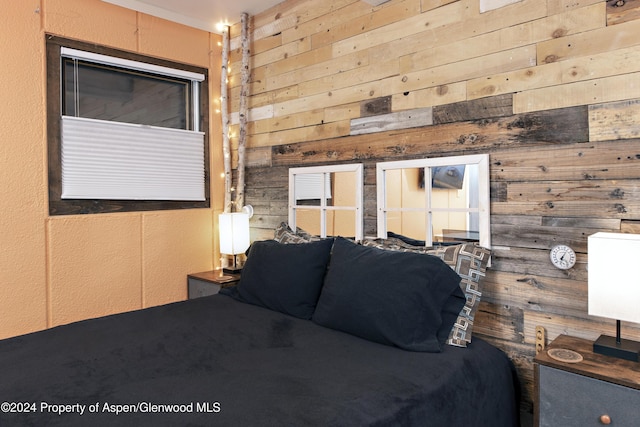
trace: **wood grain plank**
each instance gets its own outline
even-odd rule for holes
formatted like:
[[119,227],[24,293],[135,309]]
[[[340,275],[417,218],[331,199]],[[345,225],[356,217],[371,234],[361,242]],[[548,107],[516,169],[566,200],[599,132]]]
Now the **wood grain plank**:
[[286,144],[293,144],[299,141],[312,141],[330,139],[342,137],[348,135],[350,130],[350,123],[347,119],[346,121],[327,123],[314,126],[308,126],[266,133],[249,135],[248,147],[263,147]]
[[528,21],[510,26],[505,26],[499,30],[468,37],[460,38],[456,37],[401,58],[402,72],[410,70],[428,68],[448,63],[456,63],[475,57],[484,56],[561,37],[584,32],[603,27],[602,16],[602,5],[598,4],[568,13],[546,17],[542,19]]
[[430,11],[409,17],[400,21],[389,23],[381,27],[369,30],[369,31],[338,40],[332,44],[333,56],[336,57],[356,51],[365,50],[385,43],[390,40],[396,40],[405,38],[411,35],[424,32],[427,27],[431,29],[450,24],[460,20],[462,6],[460,2],[455,2]]
[[[591,228],[587,229],[579,227],[567,227],[529,226],[502,224],[492,224],[492,244],[499,246],[549,250],[555,245],[560,243],[569,245],[578,253],[586,253],[587,249],[587,236],[600,230],[595,230]],[[574,270],[564,272],[563,277],[574,273]],[[551,267],[550,259],[547,266]],[[505,215],[503,212],[498,214]]]
[[564,108],[579,105],[585,105],[639,98],[640,94],[640,87],[634,82],[640,77],[640,73],[633,73],[623,75],[557,86],[522,92],[514,94],[514,113],[537,111],[547,109]]
[[433,108],[423,108],[425,109],[410,110],[399,112],[366,117],[351,120],[351,128],[350,135],[358,135],[376,133],[386,131],[413,128],[430,125],[433,123]]
[[543,312],[549,315],[556,314],[580,316],[587,312],[587,291],[586,282],[577,280],[537,276],[535,275],[524,275],[505,272],[488,272],[484,280],[482,300],[499,305],[507,305],[513,307],[517,307],[531,311]]
[[[382,132],[376,134],[351,136],[333,140],[329,139],[274,146],[273,158],[274,164],[286,165],[353,161],[367,159],[381,159],[395,156],[409,158],[427,154],[431,156],[458,152],[465,150],[469,152],[496,149],[503,147],[545,143],[569,143],[587,140],[586,108],[575,108],[488,120],[483,120],[431,126],[407,130]],[[569,121],[577,124],[569,133],[566,126]]]
[[[565,278],[569,277],[575,280],[587,280],[586,268],[572,269],[568,272],[556,269],[551,267],[549,255],[549,250],[543,249],[533,249],[525,247],[518,247],[512,245],[508,247],[502,246],[495,246],[492,250],[492,271],[497,271],[513,273],[533,277],[540,276],[558,278]],[[584,264],[588,260],[584,254],[577,254],[577,263]]]
[[574,0],[556,0],[551,2],[547,2],[548,15],[552,15],[581,8],[589,5],[601,2],[601,0],[581,0],[579,3]]
[[409,110],[410,109],[431,107],[458,102],[462,102],[467,100],[467,90],[465,82],[459,82],[421,89],[408,91],[392,95],[392,104],[395,111]]
[[362,102],[355,102],[324,108],[325,120],[327,122],[333,122],[343,120],[350,120],[357,117],[360,117],[361,112],[360,111]]
[[399,78],[389,81],[393,84],[391,93],[400,93],[474,79],[483,76],[497,74],[529,67],[535,64],[536,51],[535,46],[525,46],[517,48],[498,52],[480,57],[474,57],[461,61],[437,66],[424,69],[418,68],[414,71],[405,73]]
[[301,128],[310,126],[321,125],[325,123],[325,113],[323,109],[318,109],[285,116],[281,116],[272,118],[266,118],[256,122],[250,123],[249,132],[251,135],[262,134]]
[[392,109],[392,98],[389,96],[367,101],[365,101],[360,104],[360,117],[368,117],[391,113]]
[[637,175],[637,169],[640,165],[640,140],[636,139],[622,141],[610,141],[569,145],[565,146],[550,146],[544,151],[533,157],[527,149],[505,150],[497,151],[491,154],[491,180],[520,181],[563,181],[636,179]]
[[507,202],[513,202],[527,201],[531,202],[564,201],[577,201],[593,203],[594,207],[603,202],[626,203],[640,198],[640,179],[630,179],[626,180],[597,180],[526,182],[515,182],[507,184],[508,191]]
[[[478,11],[478,3],[474,1],[457,2],[462,4],[462,9],[457,11],[459,19],[444,25],[430,24],[421,32],[398,39],[389,38],[385,44],[376,46],[372,53],[372,61],[392,57],[399,57],[404,64],[411,60],[410,55],[423,51],[477,36],[494,32],[506,27],[515,26],[526,22],[535,21],[546,16],[545,7],[540,7],[540,1],[524,0],[519,6],[517,13],[503,9],[496,10],[486,14],[480,15]],[[445,62],[442,57],[437,58],[436,66],[451,62],[446,60],[450,52],[445,55]],[[452,2],[447,2],[449,8]]]
[[[640,44],[640,21],[631,21],[609,27],[604,26],[596,30],[584,32],[538,43],[538,51],[537,64],[556,62],[562,60],[595,54],[617,49],[625,48]],[[590,7],[600,7],[601,11],[593,10],[599,16],[605,16],[606,3],[602,2]]]
[[369,56],[367,52],[358,52],[338,58],[329,58],[330,53],[327,49],[313,50],[307,54],[297,55],[292,63],[296,63],[296,68],[290,70],[293,66],[284,66],[280,62],[277,66],[270,66],[264,67],[266,75],[264,78],[264,84],[261,90],[266,91],[270,91],[285,87],[292,85],[298,85],[315,80],[352,70],[359,70],[359,72],[364,74],[370,64]]
[[601,141],[617,139],[640,138],[640,100],[634,99],[635,100],[623,101],[589,106],[590,138],[591,141]]
[[[292,57],[285,58],[275,63],[271,63],[261,67],[254,67],[252,71],[254,83],[252,94],[297,84],[300,80],[302,74],[297,74],[294,72],[307,68],[310,75],[319,77],[324,74],[326,65],[321,64],[332,59],[330,48],[322,48],[311,50]],[[292,73],[283,77],[280,81],[278,76],[286,73]],[[347,64],[349,60],[343,58],[342,63]],[[364,55],[360,57],[356,58],[356,63],[361,60]]]
[[609,0],[606,2],[607,6],[607,25],[614,25],[638,19],[640,18],[640,0],[627,0],[623,1],[615,0]]
[[420,12],[424,12],[440,7],[458,0],[421,0],[420,3]]
[[627,233],[640,234],[640,221],[630,220],[624,220],[622,221],[621,222],[620,228],[619,230],[624,233]]
[[447,105],[435,106],[433,109],[433,123],[438,124],[449,123],[489,118],[498,117],[505,117],[513,115],[513,100],[511,95],[507,94],[494,97],[484,98],[477,100],[459,102]]
[[[318,11],[311,10],[307,13],[306,20],[301,19],[301,22],[295,27],[283,31],[283,37],[285,41],[292,41],[301,37],[312,37],[317,34],[324,34],[332,31],[332,29],[345,23],[364,16],[368,16],[374,9],[360,1],[353,0],[349,1],[335,2],[330,9],[325,9]],[[314,48],[321,46],[315,41]]]
[[468,90],[468,99],[474,99],[480,97],[508,93],[512,93],[547,87],[553,87],[574,82],[581,82],[595,79],[636,72],[640,71],[640,46],[631,46],[633,47],[604,52],[586,57],[571,58],[563,61],[547,64],[538,65],[509,72],[496,74],[486,77],[469,80],[467,84]]
[[301,96],[307,96],[334,91],[345,88],[349,88],[362,83],[386,79],[399,75],[399,69],[397,60],[373,63],[350,69],[344,69],[340,68],[327,75],[317,79],[304,81],[298,83],[298,90]]
[[393,2],[378,8],[370,9],[370,13],[363,13],[343,22],[338,22],[326,31],[316,33],[311,36],[312,40],[312,47],[317,48],[323,46],[332,46],[336,43],[386,26],[412,17],[419,14],[419,2],[416,0],[406,0],[399,2]]
[[478,310],[475,315],[473,333],[488,337],[496,338],[510,342],[524,342],[524,315],[523,310],[515,307],[495,304],[485,301],[481,301]]
[[[245,153],[246,157],[246,166],[248,172],[252,168],[258,167],[271,166],[271,151],[270,147],[259,147],[255,148],[251,148],[247,149]],[[247,174],[249,177],[249,172]]]

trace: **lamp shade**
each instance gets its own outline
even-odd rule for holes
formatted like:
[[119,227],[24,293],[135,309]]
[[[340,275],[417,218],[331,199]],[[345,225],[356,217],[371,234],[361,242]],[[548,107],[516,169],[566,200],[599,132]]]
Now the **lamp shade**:
[[219,215],[219,231],[220,251],[222,254],[235,255],[243,253],[250,247],[249,222],[249,215],[246,213],[224,213]]
[[640,235],[631,234],[599,232],[588,237],[588,314],[619,320],[640,323],[640,277],[638,273],[638,266],[640,258]]

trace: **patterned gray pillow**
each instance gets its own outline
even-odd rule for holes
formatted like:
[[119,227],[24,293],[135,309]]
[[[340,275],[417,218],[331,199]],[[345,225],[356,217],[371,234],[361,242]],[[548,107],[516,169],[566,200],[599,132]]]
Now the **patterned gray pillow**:
[[321,240],[319,237],[311,235],[311,234],[297,227],[296,228],[296,232],[293,232],[286,222],[282,222],[274,231],[274,240],[280,243],[287,244],[293,244],[306,243]]
[[482,279],[486,273],[486,267],[492,251],[474,243],[465,243],[451,246],[431,247],[419,247],[410,245],[397,238],[387,239],[366,239],[361,243],[366,246],[371,246],[394,251],[408,251],[433,255],[439,257],[461,277],[460,285],[466,297],[466,302],[457,319],[450,333],[447,344],[455,346],[464,347],[471,342],[474,317],[479,305],[482,293]]

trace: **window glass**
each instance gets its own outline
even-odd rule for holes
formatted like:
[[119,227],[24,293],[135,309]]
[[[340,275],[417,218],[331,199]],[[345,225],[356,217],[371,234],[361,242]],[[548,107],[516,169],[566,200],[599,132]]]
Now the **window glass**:
[[192,121],[190,117],[190,81],[132,71],[112,66],[82,61],[72,58],[64,58],[63,67],[63,115],[103,120],[179,129],[190,130]]

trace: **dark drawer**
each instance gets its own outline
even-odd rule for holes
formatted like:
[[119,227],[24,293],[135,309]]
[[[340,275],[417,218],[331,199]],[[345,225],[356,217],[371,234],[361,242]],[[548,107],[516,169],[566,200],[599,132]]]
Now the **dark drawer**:
[[601,426],[600,417],[604,415],[609,415],[612,426],[640,426],[640,390],[625,387],[545,366],[539,365],[539,418],[541,427],[578,427]]
[[217,294],[221,287],[221,285],[190,277],[188,280],[188,298],[191,299]]

